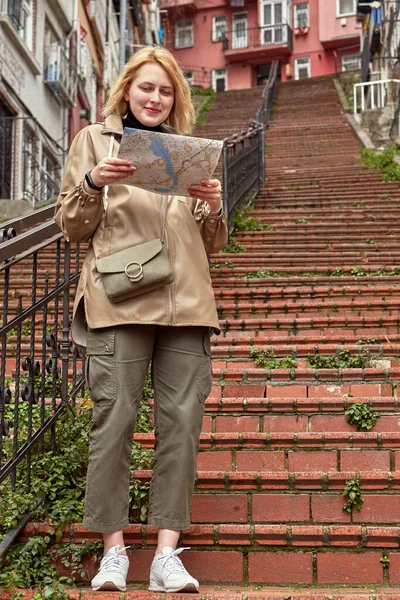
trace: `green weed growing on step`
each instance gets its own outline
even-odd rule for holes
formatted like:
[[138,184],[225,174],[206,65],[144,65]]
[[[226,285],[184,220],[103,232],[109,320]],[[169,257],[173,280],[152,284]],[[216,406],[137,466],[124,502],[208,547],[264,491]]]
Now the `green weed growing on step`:
[[376,423],[377,419],[381,416],[379,412],[374,411],[370,406],[362,402],[353,404],[349,409],[345,410],[345,414],[348,418],[347,419],[348,423],[357,427],[357,430],[369,430],[373,428]]
[[369,274],[364,268],[360,267],[355,267],[350,270],[350,274],[357,277],[365,276],[369,276]]
[[274,350],[268,351],[261,350],[254,348],[250,351],[250,357],[254,359],[257,366],[260,367],[270,369],[293,369],[297,368],[297,364],[296,360],[293,356],[289,356],[281,358],[276,357]]
[[345,274],[344,270],[340,268],[335,268],[333,271],[329,272],[328,273],[329,276],[344,276]]
[[368,167],[381,169],[382,174],[383,181],[400,181],[400,165],[393,161],[395,156],[400,156],[400,148],[396,145],[393,146],[382,151],[377,151],[365,148],[363,149],[362,154],[363,163]]
[[235,210],[233,218],[233,230],[232,235],[234,236],[237,232],[242,231],[274,231],[274,227],[266,223],[263,223],[260,219],[248,216],[254,207],[254,201],[250,201],[245,205]]
[[364,201],[361,201],[354,203],[354,207],[358,208],[362,208],[366,206],[366,203]]
[[346,481],[344,490],[343,494],[347,499],[342,509],[350,513],[351,513],[353,509],[360,511],[364,502],[361,492],[360,481],[360,476],[358,472],[354,479],[350,479]]
[[221,253],[246,253],[247,249],[245,248],[237,241],[235,237],[231,237],[230,241],[229,242],[220,252]]
[[390,560],[388,556],[385,553],[380,559],[380,561],[382,564],[384,568],[388,568],[390,564]]
[[293,219],[294,223],[299,224],[307,224],[307,220],[304,218],[299,218],[297,219]]
[[234,268],[234,266],[232,262],[233,261],[227,260],[225,262],[226,267],[229,268]]
[[362,368],[366,366],[370,359],[369,352],[366,350],[362,353],[357,354],[352,356],[347,348],[340,348],[334,355],[324,356],[315,351],[314,354],[308,354],[306,360],[307,366],[317,369],[328,368],[332,368],[336,369],[341,368]]
[[354,344],[358,345],[377,344],[381,343],[380,342],[379,338],[371,337],[372,338],[368,338],[365,340],[360,339]]
[[200,109],[199,113],[196,119],[196,126],[200,125],[204,122],[206,113],[215,101],[216,96],[216,92],[211,88],[205,88],[197,87],[192,90],[196,105],[196,97],[199,96],[207,97],[206,101],[202,105]]
[[255,272],[249,272],[246,274],[246,278],[250,279],[254,279],[254,278],[258,279],[269,278],[278,278],[282,276],[278,273],[273,271],[262,270],[262,269]]

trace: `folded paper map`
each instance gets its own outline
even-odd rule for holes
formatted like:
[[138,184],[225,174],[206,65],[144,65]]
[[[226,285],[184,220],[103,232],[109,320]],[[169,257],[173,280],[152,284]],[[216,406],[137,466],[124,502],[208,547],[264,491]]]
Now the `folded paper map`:
[[189,196],[188,188],[192,185],[198,184],[203,180],[211,178],[217,164],[223,145],[222,141],[155,132],[129,128],[125,128],[117,158],[129,159],[137,166],[134,174],[124,180],[124,184],[130,185],[158,193]]

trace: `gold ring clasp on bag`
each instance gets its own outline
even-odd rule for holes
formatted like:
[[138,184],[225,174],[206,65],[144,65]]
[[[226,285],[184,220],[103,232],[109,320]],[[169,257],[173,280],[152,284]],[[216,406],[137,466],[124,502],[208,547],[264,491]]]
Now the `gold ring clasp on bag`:
[[[143,268],[142,264],[136,261],[130,261],[125,267],[125,273],[128,278],[131,282],[135,282],[138,281],[143,278]],[[133,275],[129,274],[128,269],[131,265],[136,265],[139,267],[139,271],[137,275]]]

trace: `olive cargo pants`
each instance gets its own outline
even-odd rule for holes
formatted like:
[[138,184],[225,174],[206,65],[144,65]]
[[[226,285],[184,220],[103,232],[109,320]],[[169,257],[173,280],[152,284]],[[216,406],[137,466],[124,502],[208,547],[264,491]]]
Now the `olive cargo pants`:
[[172,327],[152,325],[128,325],[88,331],[86,377],[93,405],[93,423],[90,435],[89,460],[86,487],[85,510],[83,525],[90,530],[105,533],[117,531],[128,525],[130,469],[133,433],[149,363],[151,359],[155,407],[155,454],[150,492],[149,523],[164,529],[182,530],[190,525],[190,513],[196,470],[196,462],[205,401],[211,389],[212,377],[209,328],[203,327]]

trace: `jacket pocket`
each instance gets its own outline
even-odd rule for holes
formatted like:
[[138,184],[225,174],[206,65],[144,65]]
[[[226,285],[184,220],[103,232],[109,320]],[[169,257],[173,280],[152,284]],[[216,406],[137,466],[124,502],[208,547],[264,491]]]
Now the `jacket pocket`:
[[212,364],[211,357],[210,334],[208,329],[203,335],[203,343],[204,355],[201,360],[202,360],[199,371],[197,385],[197,394],[198,400],[202,403],[204,403],[210,393],[212,386]]
[[86,356],[86,367],[85,369],[86,379],[92,401],[98,405],[105,406],[111,406],[116,400],[116,384],[114,355],[115,343],[115,332],[103,330],[90,330],[88,334]]

